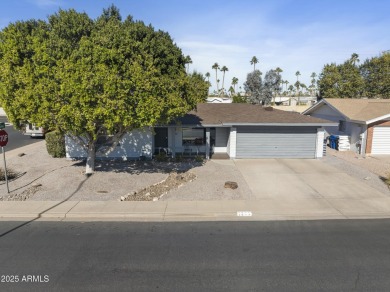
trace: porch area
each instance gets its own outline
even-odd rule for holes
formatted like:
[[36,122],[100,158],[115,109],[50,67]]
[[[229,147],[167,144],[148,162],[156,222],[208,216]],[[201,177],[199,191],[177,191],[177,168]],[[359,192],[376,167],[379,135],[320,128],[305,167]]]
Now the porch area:
[[202,156],[208,159],[230,159],[230,149],[229,144],[231,127],[205,127],[173,126],[171,127],[156,127],[154,130],[155,134],[154,136],[153,151],[154,155],[159,155],[163,154],[171,157],[175,157],[178,155],[184,157],[193,157]]

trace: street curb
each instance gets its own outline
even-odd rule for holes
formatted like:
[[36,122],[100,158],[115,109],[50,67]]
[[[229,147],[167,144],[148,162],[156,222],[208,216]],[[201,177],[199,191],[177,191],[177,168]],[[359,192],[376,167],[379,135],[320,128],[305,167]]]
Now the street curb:
[[25,201],[21,202],[9,201],[2,201],[0,205],[0,221],[54,221],[122,221],[145,222],[206,221],[277,221],[300,220],[333,220],[390,218],[390,211],[386,209],[377,209],[355,210],[347,209],[343,211],[336,211],[332,209],[316,209],[304,211],[296,207],[285,209],[278,208],[268,209],[266,201],[169,201],[147,202],[89,201]]

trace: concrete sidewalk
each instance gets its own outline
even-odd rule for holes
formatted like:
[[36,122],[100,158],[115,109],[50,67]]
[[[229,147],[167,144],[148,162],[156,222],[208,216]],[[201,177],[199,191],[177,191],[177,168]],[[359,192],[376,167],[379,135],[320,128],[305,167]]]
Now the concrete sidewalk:
[[172,201],[138,202],[100,201],[67,201],[63,202],[47,201],[30,201],[18,202],[10,201],[0,202],[0,220],[56,220],[79,221],[176,221],[242,221],[301,220],[341,219],[386,218],[390,218],[390,198],[362,199],[306,199],[288,199],[278,200],[272,199],[237,201],[239,200],[221,201]]

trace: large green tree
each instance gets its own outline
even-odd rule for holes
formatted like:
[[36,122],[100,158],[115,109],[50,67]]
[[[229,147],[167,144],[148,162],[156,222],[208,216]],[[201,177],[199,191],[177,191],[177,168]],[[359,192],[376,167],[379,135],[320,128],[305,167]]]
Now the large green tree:
[[361,67],[356,64],[359,62],[358,56],[355,52],[351,57],[342,64],[337,65],[333,63],[325,65],[321,73],[317,82],[320,95],[323,98],[360,98],[366,94],[366,87],[363,76],[361,73]]
[[[127,131],[168,122],[192,109],[207,96],[207,82],[198,74],[186,75],[185,58],[179,48],[175,45],[167,32],[157,31],[150,25],[146,25],[140,21],[134,21],[129,15],[123,22],[118,9],[114,5],[103,11],[102,15],[94,20],[84,13],[79,13],[74,10],[61,10],[48,17],[48,21],[38,20],[20,21],[9,25],[0,32],[0,102],[4,107],[11,122],[18,126],[27,121],[51,129],[58,129],[70,136],[87,151],[86,174],[94,172],[96,153],[109,153]],[[100,137],[108,137],[109,143],[100,146],[97,142]]]
[[317,82],[318,84],[318,88],[321,98],[340,98],[339,87],[342,79],[338,66],[334,63],[330,63],[332,64],[326,64],[320,74],[319,78]]
[[254,71],[247,74],[247,78],[245,83],[244,84],[244,88],[245,92],[249,95],[248,101],[252,103],[255,103],[259,104],[264,103],[262,92],[263,87],[261,75],[263,74],[258,70],[254,70]]
[[390,98],[390,51],[382,53],[379,57],[375,57],[368,59],[361,65],[360,69],[364,82],[364,95],[370,98]]
[[265,104],[269,104],[280,90],[281,77],[280,72],[282,72],[280,68],[279,67],[279,71],[278,68],[274,70],[272,69],[266,72],[264,79],[262,88],[262,92],[263,100]]

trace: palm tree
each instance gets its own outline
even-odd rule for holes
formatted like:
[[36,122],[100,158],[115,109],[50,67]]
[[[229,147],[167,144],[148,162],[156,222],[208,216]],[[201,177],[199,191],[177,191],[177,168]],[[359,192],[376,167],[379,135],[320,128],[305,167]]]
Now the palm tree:
[[361,60],[357,59],[359,58],[359,55],[355,53],[354,52],[351,56],[350,60],[351,64],[355,66],[355,64],[359,62]]
[[[280,76],[280,73],[284,71],[279,67],[278,66],[275,70],[278,75]],[[280,87],[278,83],[278,88],[277,90],[280,94]],[[280,83],[284,84],[283,83],[283,80],[280,79]]]
[[313,91],[315,91],[315,85],[317,74],[314,72],[313,71],[310,77],[312,78],[311,81],[311,87],[310,85],[311,91],[311,95],[313,95]]
[[223,71],[222,87],[221,92],[222,90],[222,95],[224,92],[224,86],[225,72],[229,70],[228,69],[226,66],[223,66],[221,69],[222,73]]
[[217,92],[219,93],[218,81],[217,72],[219,68],[220,68],[218,63],[214,63],[214,65],[212,67],[213,70],[214,68],[216,76],[216,80]]
[[299,78],[298,78],[301,74],[300,71],[297,71],[295,74],[297,77],[297,81],[299,81]]
[[231,98],[235,92],[235,91],[233,87],[234,86],[230,86],[229,91]]
[[307,87],[304,83],[300,83],[300,87],[302,88],[302,94],[304,89],[305,91],[305,95],[307,92]]
[[259,61],[256,56],[253,56],[250,62],[250,64],[254,66],[254,72],[255,70],[255,66],[258,62],[259,64]]
[[298,71],[294,74],[297,76],[297,82],[295,84],[296,88],[297,86],[298,100],[298,106],[300,103],[299,89],[300,85],[299,80],[299,76],[301,75],[300,71]]
[[[211,84],[209,80],[210,76],[210,74],[208,71],[205,75],[205,76],[207,79],[208,85],[210,89]],[[209,88],[208,90],[208,95],[209,93]]]
[[189,64],[192,64],[193,63],[191,57],[188,55],[187,55],[184,60],[184,62],[187,66],[187,74],[189,71]]
[[234,89],[234,93],[235,91],[235,87],[238,83],[238,78],[234,77],[233,77],[232,81],[232,85]]
[[293,85],[290,85],[288,88],[289,91],[292,92],[294,88]]
[[287,85],[288,87],[289,81],[287,80],[285,80],[286,88],[286,93],[288,90]]

